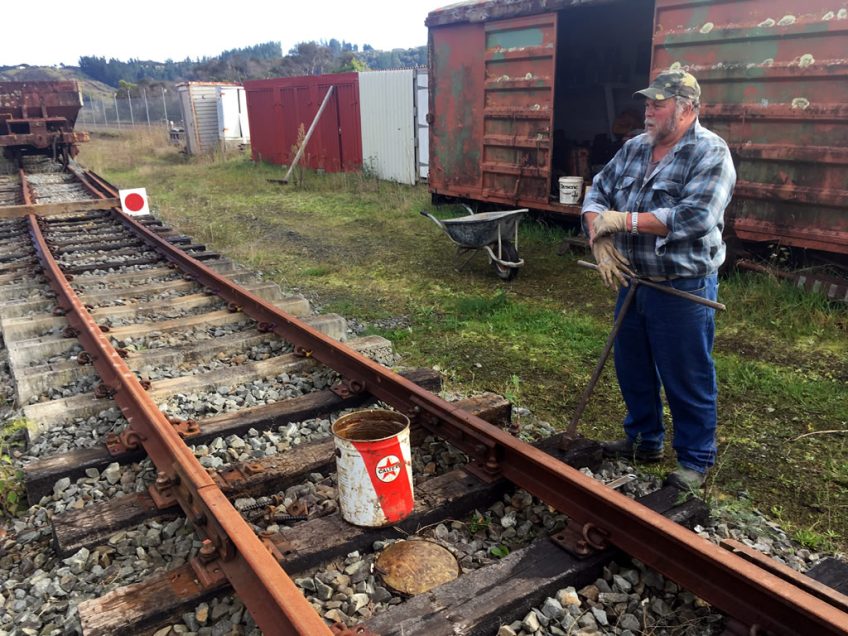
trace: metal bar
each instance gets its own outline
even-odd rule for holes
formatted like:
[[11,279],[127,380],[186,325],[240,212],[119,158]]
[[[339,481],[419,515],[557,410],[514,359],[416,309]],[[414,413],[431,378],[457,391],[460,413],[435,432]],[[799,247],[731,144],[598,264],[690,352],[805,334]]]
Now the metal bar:
[[210,540],[218,557],[216,562],[264,633],[305,634],[331,634],[328,628],[271,554],[223,494],[143,388],[135,375],[117,353],[64,277],[48,247],[35,216],[30,214],[27,218],[31,236],[44,272],[60,303],[67,311],[66,317],[70,325],[78,331],[80,342],[91,357],[98,373],[160,473],[160,478],[179,487],[175,496],[202,538]]
[[283,179],[283,183],[287,183],[292,172],[297,165],[315,129],[328,102],[334,91],[335,86],[331,85],[322,102],[300,146],[292,163]]
[[730,539],[721,540],[720,546],[726,549],[790,582],[843,611],[848,612],[848,595],[843,594],[837,590],[805,575],[774,559],[768,557],[762,553],[736,540]]
[[43,217],[83,210],[95,210],[106,209],[120,205],[120,199],[107,198],[90,201],[69,201],[58,203],[30,204],[0,207],[0,218],[12,218],[23,217],[33,214]]
[[635,296],[638,282],[631,278],[631,284],[620,309],[612,330],[609,335],[602,353],[589,382],[582,395],[570,424],[562,440],[561,448],[567,448],[567,445],[575,440],[577,426],[580,418],[598,381],[613,347],[615,339],[618,333]]
[[[720,303],[696,296],[696,295],[659,284],[644,278],[638,278],[638,283],[669,294],[718,310],[726,311],[726,306]],[[580,260],[576,264],[589,269],[598,270],[598,265]],[[631,279],[626,273],[624,278]]]
[[420,423],[466,452],[484,471],[503,476],[563,512],[586,529],[605,536],[607,540],[725,612],[752,626],[756,625],[779,634],[815,633],[848,635],[848,616],[809,594],[713,544],[500,429],[468,413],[328,337],[262,299],[238,287],[154,234],[135,220],[113,209],[113,215],[148,241],[151,246],[228,301],[236,303],[248,316],[272,326],[275,333],[346,377],[349,382],[418,419]]
[[26,175],[25,171],[23,169],[19,169],[19,173],[20,183],[22,195],[22,200],[24,201],[24,205],[29,206],[33,205],[32,198],[30,192],[29,184]]

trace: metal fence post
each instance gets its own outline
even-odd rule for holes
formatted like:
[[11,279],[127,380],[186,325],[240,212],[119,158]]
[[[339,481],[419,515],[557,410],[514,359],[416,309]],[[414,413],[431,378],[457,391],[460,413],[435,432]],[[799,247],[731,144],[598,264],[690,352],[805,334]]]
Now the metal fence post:
[[115,93],[113,97],[115,106],[116,114],[116,119],[117,125],[120,129],[121,123],[120,115],[119,113],[118,106],[117,93]]
[[127,87],[127,94],[130,114],[131,124],[131,126],[134,126],[134,117],[131,98],[130,91],[129,87],[128,89]]
[[148,129],[150,126],[150,117],[148,103],[146,93],[146,89],[142,87],[142,93],[144,101]]

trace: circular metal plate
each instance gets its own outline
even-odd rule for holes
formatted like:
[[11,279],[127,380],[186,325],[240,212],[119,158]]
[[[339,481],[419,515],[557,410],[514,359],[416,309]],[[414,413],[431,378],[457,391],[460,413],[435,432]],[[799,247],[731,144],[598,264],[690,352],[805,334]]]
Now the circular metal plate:
[[427,540],[398,541],[387,547],[377,559],[376,567],[387,585],[398,592],[410,595],[420,594],[457,578],[459,574],[459,565],[451,552],[442,546]]

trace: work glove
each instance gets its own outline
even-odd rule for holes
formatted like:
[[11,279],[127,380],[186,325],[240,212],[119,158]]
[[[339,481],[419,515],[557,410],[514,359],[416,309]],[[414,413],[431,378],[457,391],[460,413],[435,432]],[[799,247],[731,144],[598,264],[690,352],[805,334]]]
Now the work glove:
[[626,232],[626,223],[628,212],[610,211],[606,211],[598,214],[593,223],[593,235],[595,239],[602,236],[609,235],[619,232]]
[[625,273],[631,276],[635,275],[629,267],[630,263],[615,247],[612,236],[596,237],[592,245],[592,251],[604,284],[613,291],[618,291],[618,281],[627,288],[628,284]]

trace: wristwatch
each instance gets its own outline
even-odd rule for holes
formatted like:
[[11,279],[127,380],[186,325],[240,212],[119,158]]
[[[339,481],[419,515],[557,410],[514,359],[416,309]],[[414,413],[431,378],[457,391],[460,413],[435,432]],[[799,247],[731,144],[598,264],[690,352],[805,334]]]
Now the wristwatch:
[[631,212],[631,235],[638,235],[638,212]]

